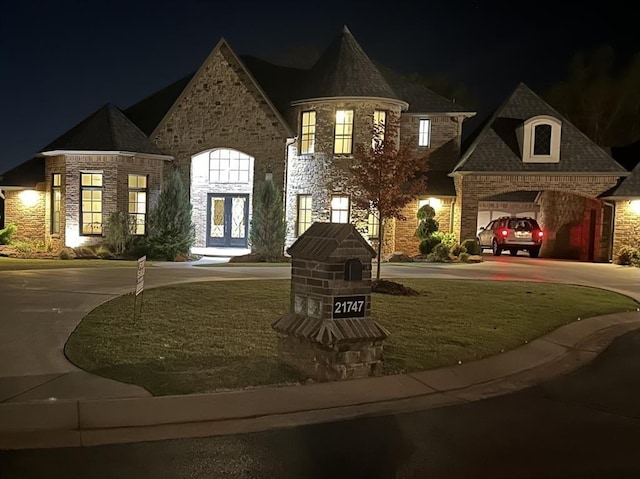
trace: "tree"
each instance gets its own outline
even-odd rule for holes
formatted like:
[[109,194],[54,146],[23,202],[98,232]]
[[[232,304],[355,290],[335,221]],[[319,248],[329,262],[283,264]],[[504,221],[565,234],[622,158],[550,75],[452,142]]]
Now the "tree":
[[400,126],[400,120],[398,116],[388,113],[385,124],[374,124],[372,130],[372,144],[357,144],[354,150],[354,160],[350,168],[351,177],[350,182],[353,202],[363,208],[370,209],[379,222],[379,235],[376,279],[380,280],[380,267],[385,221],[392,218],[406,220],[401,210],[426,189],[426,175],[427,163],[426,158],[416,155],[407,144],[398,145]]
[[283,208],[282,197],[270,178],[260,184],[257,190],[251,226],[250,237],[252,248],[256,254],[260,255],[264,261],[270,262],[280,260],[283,255],[284,245],[286,233],[286,226],[283,213]]
[[151,256],[173,261],[178,254],[188,254],[195,240],[195,227],[191,220],[192,209],[187,190],[185,188],[179,171],[175,168],[166,177],[157,203],[149,213],[147,243]]
[[568,78],[552,87],[545,96],[548,102],[591,139],[601,146],[617,146],[629,144],[640,138],[640,63],[640,52],[627,65],[622,66],[617,65],[614,50],[609,47],[602,47],[594,51],[575,55],[570,64]]

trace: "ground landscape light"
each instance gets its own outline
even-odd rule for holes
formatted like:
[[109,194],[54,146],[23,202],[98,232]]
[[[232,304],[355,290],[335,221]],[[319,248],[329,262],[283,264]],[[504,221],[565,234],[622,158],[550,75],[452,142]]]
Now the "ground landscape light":
[[19,196],[21,201],[23,205],[27,207],[31,207],[35,206],[38,202],[39,196],[38,192],[34,190],[25,190],[20,192]]
[[630,201],[630,208],[633,213],[640,214],[640,200],[634,200]]

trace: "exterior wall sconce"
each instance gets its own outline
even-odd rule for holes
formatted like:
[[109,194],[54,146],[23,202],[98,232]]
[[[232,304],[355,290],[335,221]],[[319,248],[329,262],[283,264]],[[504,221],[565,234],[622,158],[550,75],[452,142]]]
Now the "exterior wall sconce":
[[636,200],[629,201],[631,213],[632,212],[636,214],[640,214],[640,199]]
[[19,195],[22,205],[26,207],[31,207],[35,206],[38,202],[39,198],[39,193],[34,190],[25,190],[21,191]]
[[438,211],[442,205],[442,201],[439,198],[431,197],[430,198],[419,200],[418,208],[420,208],[425,205],[429,205],[436,211]]

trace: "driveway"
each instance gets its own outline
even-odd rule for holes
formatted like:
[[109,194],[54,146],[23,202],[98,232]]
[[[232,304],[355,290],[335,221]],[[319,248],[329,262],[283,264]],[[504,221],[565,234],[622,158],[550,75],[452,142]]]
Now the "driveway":
[[[19,402],[52,398],[73,398],[80,399],[145,396],[149,393],[140,387],[121,383],[89,374],[77,368],[65,359],[63,349],[67,338],[86,314],[101,303],[133,290],[136,273],[135,268],[100,268],[3,272],[3,286],[0,290],[0,402]],[[605,264],[578,263],[519,257],[492,257],[485,254],[486,261],[481,264],[458,264],[452,265],[419,263],[383,264],[382,275],[387,278],[407,278],[412,277],[454,279],[520,280],[570,283],[601,287],[621,292],[640,301],[640,270]],[[290,273],[289,266],[246,266],[198,267],[190,264],[170,263],[147,268],[145,283],[147,288],[182,282],[257,279],[287,279]]]

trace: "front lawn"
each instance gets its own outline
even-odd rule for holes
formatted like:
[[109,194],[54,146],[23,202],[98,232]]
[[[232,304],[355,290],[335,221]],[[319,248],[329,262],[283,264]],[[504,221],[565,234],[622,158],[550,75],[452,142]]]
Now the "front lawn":
[[0,257],[0,271],[47,269],[84,268],[126,267],[136,267],[136,261],[114,260],[84,259],[63,260],[55,259],[28,259]]
[[[276,333],[271,328],[271,323],[287,310],[289,303],[289,280],[192,283],[147,290],[144,299],[144,311],[133,321],[133,297],[129,295],[117,298],[95,309],[80,324],[67,343],[65,351],[69,359],[80,367],[98,375],[141,385],[156,395],[197,393],[217,390],[301,382],[306,377],[277,360]],[[626,296],[598,289],[558,284],[461,280],[407,279],[400,282],[419,291],[421,296],[393,296],[374,294],[372,308],[374,318],[392,332],[385,344],[385,370],[388,374],[429,369],[474,360],[516,347],[562,325],[581,318],[636,309],[638,304]]]

